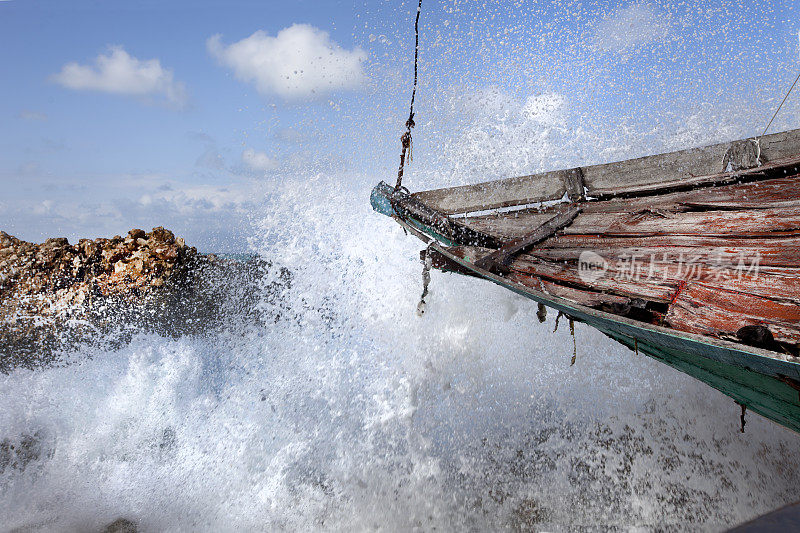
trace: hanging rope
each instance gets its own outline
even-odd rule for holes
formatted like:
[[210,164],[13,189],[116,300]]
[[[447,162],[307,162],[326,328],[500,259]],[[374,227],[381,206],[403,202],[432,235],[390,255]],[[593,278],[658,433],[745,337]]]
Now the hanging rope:
[[562,312],[563,311],[559,311],[556,317],[555,324],[555,326],[553,332],[554,334],[558,329],[559,325],[559,321],[562,316],[564,316]]
[[537,311],[536,315],[540,323],[544,323],[546,321],[547,315],[547,310],[543,303],[538,303],[537,307]]
[[431,244],[423,252],[422,256],[423,270],[422,274],[423,282],[423,290],[420,301],[417,308],[417,315],[422,316],[426,310],[426,303],[425,299],[429,293],[430,273],[432,266]]
[[799,72],[789,90],[786,94],[783,100],[780,104],[759,138],[764,136],[773,122],[777,116],[780,110],[786,101],[800,79],[800,72]]
[[409,116],[405,124],[406,128],[406,132],[401,137],[401,143],[402,149],[400,157],[400,162],[395,190],[400,190],[406,161],[406,155],[408,155],[408,161],[410,164],[413,159],[412,149],[413,143],[411,131],[415,126],[414,117],[414,105],[417,88],[418,72],[419,31],[419,20],[421,12],[422,0],[419,0],[415,24],[415,40],[414,63],[414,77]]
[[577,350],[575,334],[574,321],[570,316],[569,321],[570,333],[572,337],[573,343],[573,353],[570,366],[574,365],[576,361]]
[[741,410],[740,419],[740,431],[741,433],[745,433],[745,428],[746,422],[745,417],[747,408],[746,405],[737,401],[736,403],[740,406]]

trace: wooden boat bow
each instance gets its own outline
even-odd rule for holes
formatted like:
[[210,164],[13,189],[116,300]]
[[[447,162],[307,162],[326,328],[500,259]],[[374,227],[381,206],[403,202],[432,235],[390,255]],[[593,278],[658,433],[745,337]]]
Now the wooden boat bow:
[[593,326],[622,343],[674,365],[723,391],[741,403],[795,430],[800,430],[800,306],[800,129],[751,139],[630,160],[409,194],[381,183],[372,192],[372,205],[430,245],[434,267],[485,278]]

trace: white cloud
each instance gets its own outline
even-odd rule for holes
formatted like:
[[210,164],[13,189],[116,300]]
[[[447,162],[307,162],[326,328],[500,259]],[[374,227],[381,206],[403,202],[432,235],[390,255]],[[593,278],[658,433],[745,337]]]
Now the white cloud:
[[48,118],[45,113],[28,110],[24,110],[19,113],[18,118],[31,121],[46,121]]
[[50,199],[46,199],[39,203],[34,206],[33,209],[34,214],[39,215],[44,215],[49,213],[54,206],[54,202]]
[[247,149],[242,154],[242,160],[244,164],[252,170],[266,172],[277,169],[277,162],[273,159],[269,157],[266,153],[253,150],[254,149]]
[[220,34],[208,38],[207,45],[209,52],[223,65],[231,69],[239,80],[254,83],[259,92],[265,95],[275,94],[286,99],[308,99],[333,91],[358,88],[366,81],[362,65],[367,53],[357,47],[351,50],[346,50],[330,39],[329,34],[308,24],[295,24],[282,30],[274,38],[261,30],[242,40],[229,45],[222,44]]
[[172,105],[180,107],[186,104],[187,97],[184,83],[174,81],[172,70],[162,67],[159,59],[140,60],[128,54],[121,46],[110,47],[109,54],[98,54],[94,65],[81,65],[75,62],[67,63],[58,74],[52,75],[52,80],[65,87],[76,90],[90,90],[160,100]]
[[0,228],[22,239],[38,242],[53,236],[66,236],[74,243],[78,238],[123,235],[134,226],[146,229],[163,225],[186,239],[187,243],[204,251],[239,252],[246,250],[251,217],[265,197],[270,185],[262,180],[240,179],[220,173],[208,177],[189,175],[180,178],[159,174],[102,174],[56,175],[40,173],[12,183],[7,177],[11,175],[18,176],[16,172],[7,173],[0,169],[0,180],[9,182],[0,201]]
[[626,51],[646,43],[666,38],[670,32],[666,14],[661,12],[654,6],[646,4],[634,4],[614,11],[596,24],[594,38],[595,44],[604,50],[616,52]]

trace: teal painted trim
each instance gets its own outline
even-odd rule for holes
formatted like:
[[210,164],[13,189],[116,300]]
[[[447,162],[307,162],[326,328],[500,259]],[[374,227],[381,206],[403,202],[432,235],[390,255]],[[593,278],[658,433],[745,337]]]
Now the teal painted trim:
[[[394,192],[394,188],[382,181],[372,189],[370,197],[370,203],[374,211],[389,216],[399,216],[395,211],[391,203],[390,198]],[[413,226],[418,230],[428,235],[447,246],[453,246],[457,244],[435,231],[429,226],[409,217],[402,219],[407,223]]]
[[428,226],[410,217],[403,219],[411,225],[440,242],[447,246],[454,246],[458,244],[455,243],[446,237],[440,234],[433,230]]
[[388,216],[392,216],[396,214],[389,199],[393,192],[393,188],[384,182],[382,181],[372,189],[370,197],[370,203],[374,211],[375,211]]
[[[664,363],[716,389],[756,413],[793,431],[800,433],[800,393],[785,383],[775,378],[738,367],[724,364],[703,357],[699,357],[683,352],[664,349],[598,328],[610,337],[631,349]],[[733,417],[739,414],[732,411],[732,425],[735,424]]]

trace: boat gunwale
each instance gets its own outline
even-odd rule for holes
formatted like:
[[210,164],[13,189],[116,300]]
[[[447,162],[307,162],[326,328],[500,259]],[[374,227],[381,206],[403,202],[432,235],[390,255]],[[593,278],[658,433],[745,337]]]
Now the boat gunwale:
[[[772,170],[776,164],[800,164],[800,128],[752,138],[741,139],[621,160],[570,168],[564,168],[525,175],[418,191],[411,196],[448,216],[459,216],[478,210],[488,210],[508,208],[529,204],[557,201],[566,194],[573,200],[589,197],[600,199],[635,197],[643,195],[655,195],[701,187],[733,182],[743,177],[757,178],[758,171]],[[756,156],[758,163],[725,169],[723,165],[730,150],[746,145]],[[625,175],[650,174],[652,182],[626,184]],[[503,194],[487,203],[486,195],[504,188],[516,190],[521,196],[510,196]],[[583,194],[575,195],[570,192],[570,183],[575,173],[579,174]],[[702,161],[693,165],[693,158]]]
[[[423,223],[418,228],[396,215],[392,217],[405,229],[427,243],[429,247],[464,268],[483,278],[533,300],[551,307],[583,321],[617,325],[625,329],[640,330],[673,340],[679,344],[681,349],[688,349],[687,344],[692,347],[705,346],[721,351],[720,357],[712,357],[693,348],[692,353],[699,356],[738,366],[776,377],[786,377],[800,380],[800,361],[796,361],[788,355],[756,347],[740,344],[734,342],[638,321],[582,305],[562,297],[554,296],[499,276],[472,263],[450,252],[446,247],[439,244],[440,240],[449,242],[445,237],[438,234]],[[757,357],[756,361],[764,363],[762,369],[752,368],[737,359],[743,357]],[[618,333],[636,338],[637,335],[624,331]],[[584,315],[587,320],[575,315]]]

